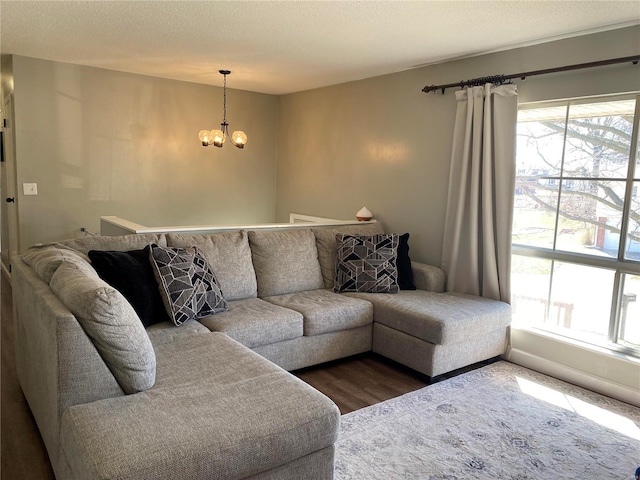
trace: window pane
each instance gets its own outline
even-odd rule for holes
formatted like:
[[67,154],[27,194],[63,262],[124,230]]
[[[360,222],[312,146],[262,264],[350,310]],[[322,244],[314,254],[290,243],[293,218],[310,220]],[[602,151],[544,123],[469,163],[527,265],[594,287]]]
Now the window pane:
[[514,205],[514,216],[512,232],[512,243],[528,245],[546,248],[553,248],[559,187],[559,182],[550,180],[518,177],[516,181]]
[[628,275],[624,274],[624,286],[620,316],[620,326],[618,342],[625,346],[636,348],[640,348],[640,275]]
[[634,177],[634,178],[640,180],[640,140],[637,145],[636,158]]
[[602,102],[570,106],[564,160],[563,177],[626,178],[628,171],[631,138],[635,105],[635,100],[624,100],[626,101]]
[[511,280],[512,292],[512,320],[514,325],[533,325],[544,324],[546,313],[546,307],[549,294],[550,276],[553,263],[549,260],[513,255],[512,260]]
[[625,246],[625,258],[631,260],[636,260],[640,261],[640,181],[635,181],[633,185],[631,206],[629,214],[630,218],[629,217],[627,236],[627,242]]
[[594,255],[605,255],[616,258],[619,246],[619,237],[626,184],[624,180],[617,181],[575,180],[567,179],[562,182],[556,249],[573,252]]
[[613,294],[613,288],[615,275],[613,271],[592,267],[560,262],[555,262],[552,283],[550,309],[547,324],[549,328],[578,339],[597,344],[606,344],[608,340],[609,324]]
[[520,110],[518,114],[517,139],[517,175],[530,177],[551,176],[559,176],[561,172],[565,122],[567,105],[552,107]]

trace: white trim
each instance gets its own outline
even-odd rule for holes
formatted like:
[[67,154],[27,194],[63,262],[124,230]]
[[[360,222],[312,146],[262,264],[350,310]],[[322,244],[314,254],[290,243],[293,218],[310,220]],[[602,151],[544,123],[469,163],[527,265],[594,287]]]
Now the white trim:
[[505,355],[506,359],[513,363],[568,382],[628,403],[640,407],[640,396],[637,390],[630,388],[608,380],[549,360],[515,348],[511,348],[509,352]]
[[101,222],[105,222],[114,225],[130,232],[131,233],[146,233],[142,232],[148,227],[123,219],[116,216],[100,216]]
[[[263,230],[267,229],[276,230],[284,230],[294,228],[299,228],[306,223],[312,223],[314,227],[334,226],[376,223],[376,220],[366,221],[365,222],[354,220],[338,220],[319,217],[308,216],[300,214],[290,214],[290,221],[292,218],[304,220],[300,223],[285,223],[281,224],[271,223],[248,225],[196,225],[174,226],[147,227],[116,216],[104,216],[100,217],[102,223],[112,225],[123,231],[123,233],[141,234],[148,233],[163,233],[180,232],[203,233],[221,232],[232,230]],[[104,230],[101,225],[101,234],[105,234]]]
[[640,358],[634,355],[612,349],[606,346],[588,342],[575,337],[566,336],[549,330],[545,330],[527,325],[512,325],[511,326],[512,331],[520,331],[532,335],[548,339],[555,342],[563,343],[576,348],[596,354],[604,355],[619,360],[629,362],[640,367]]

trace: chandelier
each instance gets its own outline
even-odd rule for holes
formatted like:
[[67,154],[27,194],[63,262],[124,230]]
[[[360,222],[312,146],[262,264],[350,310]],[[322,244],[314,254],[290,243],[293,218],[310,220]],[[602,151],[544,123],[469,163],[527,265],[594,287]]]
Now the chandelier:
[[219,130],[201,130],[198,134],[203,146],[213,145],[217,147],[221,147],[228,138],[234,146],[242,149],[247,141],[247,136],[244,131],[235,131],[229,136],[228,125],[226,118],[226,76],[231,73],[229,70],[219,70],[219,73],[224,76],[223,93],[223,121]]

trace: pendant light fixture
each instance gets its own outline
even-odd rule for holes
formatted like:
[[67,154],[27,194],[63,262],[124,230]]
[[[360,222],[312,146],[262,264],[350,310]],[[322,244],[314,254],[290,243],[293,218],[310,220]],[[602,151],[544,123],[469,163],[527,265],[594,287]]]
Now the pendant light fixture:
[[223,120],[220,130],[202,130],[198,133],[203,146],[213,145],[217,147],[221,147],[228,138],[234,146],[242,149],[247,141],[247,136],[244,131],[234,131],[230,136],[228,130],[228,124],[226,120],[226,76],[232,72],[228,70],[219,70],[219,73],[223,75],[224,79],[223,88]]

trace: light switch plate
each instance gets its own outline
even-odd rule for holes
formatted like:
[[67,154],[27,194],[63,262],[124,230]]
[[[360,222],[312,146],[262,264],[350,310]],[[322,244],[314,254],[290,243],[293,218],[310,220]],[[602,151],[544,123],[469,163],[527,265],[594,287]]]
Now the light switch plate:
[[37,195],[37,183],[23,183],[23,191],[24,195]]

